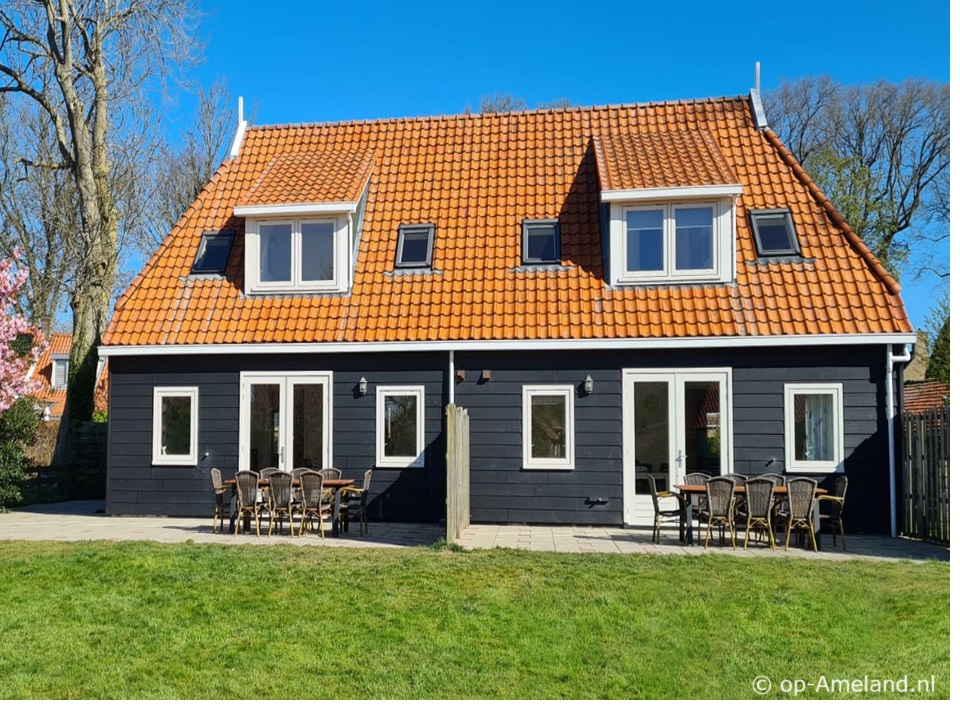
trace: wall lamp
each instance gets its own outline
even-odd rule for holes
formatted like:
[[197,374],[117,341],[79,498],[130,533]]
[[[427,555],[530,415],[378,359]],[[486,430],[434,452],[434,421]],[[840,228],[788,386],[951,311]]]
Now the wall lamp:
[[594,382],[591,376],[588,374],[583,381],[583,387],[584,393],[588,395],[592,393],[594,388]]
[[366,395],[368,388],[368,382],[365,377],[361,377],[358,384],[358,391],[361,396]]

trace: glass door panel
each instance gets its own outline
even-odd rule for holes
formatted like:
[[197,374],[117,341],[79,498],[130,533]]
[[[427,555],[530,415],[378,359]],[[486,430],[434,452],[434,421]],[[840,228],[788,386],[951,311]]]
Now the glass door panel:
[[324,450],[324,385],[319,383],[293,383],[292,388],[292,447],[293,451],[288,470],[300,467],[312,467],[319,468],[323,466]]
[[721,425],[723,416],[720,410],[721,397],[720,383],[715,381],[687,381],[683,383],[684,403],[684,440],[685,460],[683,474],[698,472],[713,476],[721,474],[721,442],[725,432]]
[[671,426],[670,398],[671,392],[671,382],[635,382],[633,387],[634,403],[635,492],[639,496],[649,496],[645,483],[646,474],[652,474],[656,481],[658,491],[668,489],[669,483],[671,452],[670,434]]
[[249,469],[257,471],[267,467],[280,467],[279,451],[280,447],[280,424],[281,412],[280,408],[281,388],[280,384],[270,383],[268,384],[250,384],[249,389],[249,436],[248,440],[249,454]]

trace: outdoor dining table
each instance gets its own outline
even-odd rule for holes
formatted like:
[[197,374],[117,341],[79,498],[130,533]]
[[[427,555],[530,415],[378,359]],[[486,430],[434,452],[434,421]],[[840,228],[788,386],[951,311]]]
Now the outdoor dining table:
[[[337,479],[323,479],[323,485],[325,489],[329,488],[334,490],[334,502],[332,520],[331,537],[339,537],[340,524],[341,492],[344,488],[351,487],[355,484],[355,480],[348,478],[341,478]],[[236,478],[225,479],[223,484],[233,488],[234,505],[230,520],[230,533],[234,532],[237,517],[236,496]],[[258,481],[258,487],[269,488],[269,480],[261,477]],[[300,484],[299,478],[293,478],[293,487],[298,488]],[[245,521],[244,531],[249,531],[249,516]]]
[[[693,500],[695,496],[706,494],[706,485],[697,485],[681,484],[675,486],[675,490],[682,496],[686,514],[686,545],[693,545]],[[819,503],[814,502],[814,525],[817,536],[817,543],[819,548]],[[775,498],[785,498],[787,494],[787,486],[776,486],[773,491]],[[734,490],[735,495],[741,496],[745,494],[746,488],[742,485],[735,485]],[[816,496],[826,495],[828,490],[818,487],[815,492]]]

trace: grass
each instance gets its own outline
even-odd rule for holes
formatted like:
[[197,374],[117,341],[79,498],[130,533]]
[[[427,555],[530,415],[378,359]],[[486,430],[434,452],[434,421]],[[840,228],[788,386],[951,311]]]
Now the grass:
[[[752,698],[752,679],[761,674],[775,681],[770,697],[784,697],[778,682],[789,679],[937,677],[932,697],[949,698],[949,566],[942,564],[839,562],[747,558],[572,555],[515,551],[381,550],[134,543],[13,543],[0,543],[0,698]],[[818,694],[809,689],[803,697],[902,697],[898,692]]]

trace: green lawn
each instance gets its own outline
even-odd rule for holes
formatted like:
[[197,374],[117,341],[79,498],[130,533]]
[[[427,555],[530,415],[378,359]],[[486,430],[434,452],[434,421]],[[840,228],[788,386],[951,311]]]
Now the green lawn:
[[[949,565],[742,558],[575,555],[513,551],[380,550],[133,543],[0,543],[0,698],[752,698],[752,679],[763,674],[775,683],[769,697],[783,697],[779,681],[792,679],[935,678],[933,697],[949,698]],[[814,693],[811,688],[802,697],[903,697],[897,693]]]

